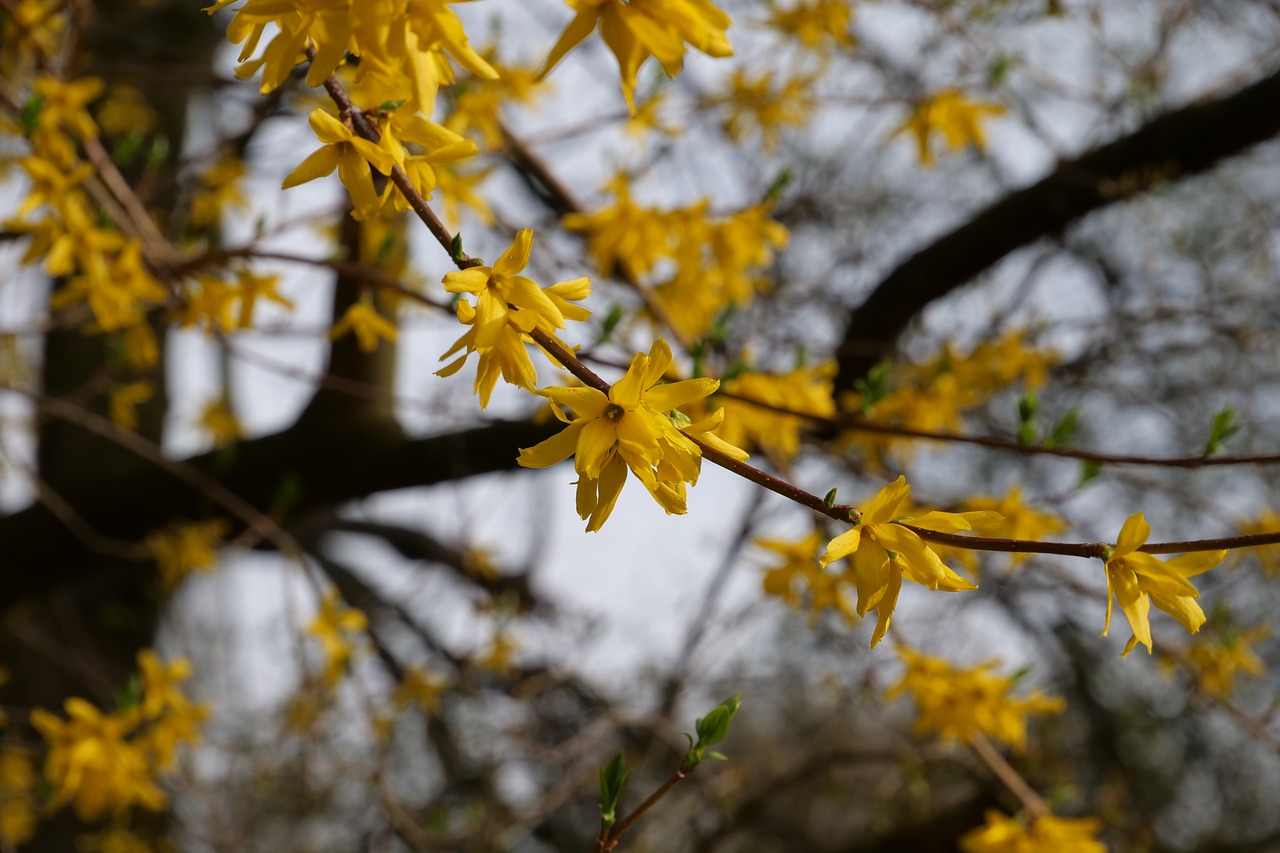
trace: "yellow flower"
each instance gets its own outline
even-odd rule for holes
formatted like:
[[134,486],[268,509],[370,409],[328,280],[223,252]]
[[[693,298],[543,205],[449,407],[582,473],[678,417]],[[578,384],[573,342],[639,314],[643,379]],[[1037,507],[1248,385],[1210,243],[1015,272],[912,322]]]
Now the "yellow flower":
[[779,76],[775,71],[767,70],[752,77],[740,68],[734,71],[727,84],[727,91],[704,100],[704,105],[710,107],[724,105],[729,113],[722,123],[722,129],[729,138],[740,142],[753,126],[761,132],[764,151],[771,152],[777,149],[780,130],[786,127],[804,127],[818,105],[811,91],[817,78],[812,75],[801,75],[787,79],[779,86]]
[[967,100],[962,92],[952,89],[945,89],[918,102],[907,120],[893,132],[892,137],[910,131],[916,138],[922,165],[931,166],[936,162],[930,145],[933,134],[941,134],[947,148],[954,151],[972,145],[981,151],[986,143],[981,123],[985,116],[1000,116],[1006,111],[1002,105]]
[[830,542],[819,561],[823,566],[851,556],[858,592],[857,614],[861,617],[874,608],[879,614],[871,642],[872,647],[879,643],[887,630],[904,578],[933,590],[953,591],[968,590],[977,587],[947,567],[929,545],[898,521],[923,529],[950,533],[969,529],[999,520],[998,514],[991,512],[953,513],[934,511],[912,518],[897,516],[911,490],[902,475],[897,480],[883,488],[867,506],[853,527]]
[[420,667],[413,666],[406,668],[393,694],[392,700],[397,707],[406,708],[411,705],[416,705],[423,713],[432,714],[439,710],[441,694],[449,687],[449,680],[441,675],[425,670]]
[[210,521],[176,524],[160,530],[153,531],[147,535],[145,542],[159,569],[163,586],[169,590],[175,589],[191,572],[210,570],[217,562],[216,550],[230,527],[223,518]]
[[[580,517],[588,520],[587,531],[597,531],[612,511],[630,469],[668,513],[682,514],[685,510],[684,483],[697,484],[702,450],[681,431],[694,432],[702,442],[742,460],[747,454],[709,433],[723,417],[722,410],[701,422],[677,427],[678,418],[671,415],[681,406],[704,398],[717,389],[719,381],[705,377],[664,384],[660,381],[673,361],[667,342],[658,339],[648,355],[636,354],[626,374],[605,393],[589,387],[551,387],[536,392],[554,402],[553,412],[569,426],[559,434],[520,452],[519,465],[535,468],[549,467],[573,455],[578,479],[577,506]],[[561,411],[563,405],[577,416],[570,421]]]
[[215,447],[220,447],[243,438],[243,432],[238,419],[231,408],[229,400],[225,394],[209,401],[202,410],[197,422],[198,426],[212,438]]
[[1268,626],[1263,625],[1241,631],[1227,630],[1207,641],[1196,641],[1185,654],[1185,663],[1195,675],[1200,689],[1209,694],[1225,699],[1233,692],[1236,676],[1242,673],[1255,677],[1261,677],[1266,671],[1265,663],[1253,650],[1252,645],[1268,636],[1270,632]]
[[855,613],[848,592],[849,583],[844,575],[830,572],[816,562],[815,558],[822,547],[825,537],[822,531],[814,531],[798,541],[761,538],[754,541],[756,546],[772,552],[782,558],[782,562],[766,570],[762,578],[763,589],[766,594],[780,598],[794,608],[806,610],[814,620],[827,609],[837,610],[851,623],[855,621]]
[[[1020,487],[1014,486],[1001,498],[975,496],[965,500],[964,509],[971,511],[991,510],[998,513],[1002,520],[985,529],[983,535],[993,538],[1006,538],[1032,540],[1040,540],[1065,531],[1068,525],[1060,516],[1034,509],[1023,502]],[[1028,555],[1024,553],[1010,554],[1010,565],[1016,567],[1026,560]],[[973,551],[964,551],[964,555],[974,555]]]
[[483,669],[500,674],[510,674],[515,668],[515,655],[519,648],[519,644],[506,633],[498,633],[487,650],[478,656],[475,661],[476,665]]
[[1026,716],[1034,714],[1062,713],[1065,709],[1065,702],[1059,697],[1050,697],[1037,692],[1025,697],[1010,697],[1015,684],[1015,678],[994,675],[990,672],[998,662],[987,662],[971,668],[955,668],[941,658],[925,655],[902,646],[897,650],[907,667],[902,678],[885,692],[885,699],[891,700],[904,693],[910,693],[919,711],[913,729],[918,733],[934,732],[944,741],[970,742],[980,734],[1020,751],[1026,747]]
[[37,824],[39,780],[31,759],[28,755],[18,752],[6,750],[0,752],[0,842],[12,850],[34,836]]
[[639,207],[632,201],[628,178],[621,172],[609,181],[609,189],[615,197],[614,205],[586,214],[575,213],[564,216],[561,223],[566,230],[587,232],[588,252],[594,257],[601,272],[606,276],[614,274],[616,264],[627,277],[637,279],[648,273],[668,252],[668,247],[671,242],[669,229],[659,212]]
[[50,158],[65,168],[70,168],[76,161],[75,140],[97,139],[98,129],[86,106],[102,94],[106,84],[100,78],[88,77],[67,81],[46,75],[38,75],[31,86],[39,104],[35,128],[32,133],[32,145],[40,152],[47,153]]
[[154,394],[154,384],[148,380],[142,380],[122,385],[113,386],[109,393],[109,411],[112,420],[122,428],[132,431],[137,429],[138,423],[136,407],[150,399]]
[[[1280,578],[1280,545],[1269,545],[1244,549],[1237,551],[1239,560],[1251,558],[1256,561],[1264,576],[1271,579]],[[1240,524],[1238,528],[1240,533],[1246,535],[1265,533],[1280,530],[1280,513],[1269,507],[1263,507],[1255,519]]]
[[106,97],[97,109],[98,124],[104,132],[112,136],[127,137],[134,134],[143,135],[150,134],[156,126],[158,119],[158,113],[146,100],[141,90],[130,84],[117,82],[112,84]]
[[1127,656],[1139,641],[1152,652],[1152,641],[1149,618],[1151,604],[1173,616],[1192,634],[1197,632],[1206,619],[1196,600],[1200,594],[1188,579],[1211,569],[1225,558],[1227,551],[1195,552],[1163,561],[1150,554],[1137,550],[1150,536],[1150,528],[1142,513],[1136,513],[1127,519],[1121,530],[1116,543],[1106,556],[1107,596],[1106,623],[1101,635],[1108,636],[1114,603],[1118,603],[1128,620],[1134,635],[1126,645],[1122,655]]
[[367,627],[367,618],[361,610],[347,607],[342,601],[336,589],[329,589],[324,594],[319,611],[307,630],[321,645],[325,657],[324,684],[329,687],[335,686],[347,673],[355,649],[351,636],[363,633]]
[[373,183],[371,166],[384,175],[389,174],[396,161],[392,153],[379,145],[356,135],[353,130],[320,107],[310,114],[309,122],[317,137],[324,145],[311,154],[283,181],[282,188],[287,189],[329,175],[336,169],[352,200],[355,218],[360,221],[377,215],[381,204]]
[[1107,853],[1107,847],[1095,838],[1101,830],[1101,822],[1093,818],[1063,818],[1050,815],[1036,818],[1011,818],[993,809],[986,812],[986,825],[972,830],[960,838],[959,846],[963,853]]
[[776,465],[788,463],[799,452],[801,431],[806,425],[806,420],[800,416],[780,413],[745,401],[754,400],[791,411],[826,417],[836,414],[832,394],[832,381],[835,371],[835,362],[828,361],[781,374],[746,371],[722,382],[721,390],[746,399],[723,398],[727,426],[720,436],[730,443],[744,447],[759,447]]
[[374,306],[365,300],[361,300],[352,304],[330,332],[330,338],[335,340],[350,332],[355,334],[360,349],[365,352],[371,352],[378,348],[380,338],[392,342],[397,340],[396,326],[389,320],[381,315]]
[[530,278],[519,274],[529,262],[533,238],[532,229],[522,229],[516,236],[512,244],[492,266],[477,266],[446,274],[442,282],[447,292],[474,295],[475,304],[460,299],[457,310],[459,322],[472,327],[440,358],[445,359],[464,349],[463,355],[438,371],[438,375],[449,376],[458,371],[472,352],[479,353],[479,364],[475,386],[482,408],[486,407],[500,374],[508,383],[532,390],[537,380],[536,371],[525,346],[526,336],[536,328],[553,337],[555,329],[564,328],[566,320],[582,321],[589,317],[590,311],[570,302],[586,298],[590,292],[590,281],[584,277],[542,288]]
[[219,225],[223,211],[242,209],[248,205],[248,200],[239,188],[239,183],[246,173],[247,167],[239,158],[224,156],[215,163],[200,173],[192,199],[189,223],[193,228],[214,227]]
[[191,663],[183,657],[176,658],[165,664],[154,651],[148,649],[139,653],[138,662],[142,683],[141,713],[151,722],[139,740],[154,754],[158,768],[167,769],[173,765],[179,743],[193,744],[199,742],[199,726],[210,713],[206,704],[192,704],[178,685],[191,676]]
[[707,0],[634,0],[624,3],[619,0],[565,0],[578,13],[567,26],[552,49],[539,76],[544,78],[567,53],[588,37],[598,26],[605,42],[616,58],[620,70],[622,92],[630,110],[635,112],[634,95],[639,67],[651,56],[656,56],[669,76],[676,76],[681,70],[686,43],[709,56],[726,57],[734,53],[724,32],[732,22],[728,15]]
[[38,707],[31,713],[31,724],[50,745],[43,773],[54,790],[48,808],[57,809],[71,802],[80,820],[93,821],[109,812],[120,814],[134,804],[156,811],[166,804],[166,796],[155,784],[145,752],[125,739],[140,723],[140,711],[136,708],[105,715],[83,699],[71,698],[64,705],[69,719],[65,721]]
[[768,0],[772,11],[767,24],[780,32],[796,39],[805,47],[817,51],[822,57],[828,54],[831,44],[847,48],[854,46],[855,40],[850,30],[853,12],[851,0],[803,0],[786,9],[778,8],[776,0]]

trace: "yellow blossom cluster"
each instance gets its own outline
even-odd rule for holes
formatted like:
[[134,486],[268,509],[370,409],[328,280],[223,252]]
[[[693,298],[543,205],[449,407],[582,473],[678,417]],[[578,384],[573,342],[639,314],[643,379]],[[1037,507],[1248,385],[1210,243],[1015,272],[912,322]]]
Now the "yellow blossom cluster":
[[906,121],[894,131],[893,136],[908,132],[916,138],[921,165],[931,166],[936,163],[932,142],[935,136],[940,136],[946,148],[952,151],[959,150],[971,145],[981,151],[985,144],[985,135],[982,123],[986,117],[1003,115],[1006,109],[999,104],[970,100],[960,90],[944,89],[918,101]]
[[1066,709],[1063,700],[1036,692],[1024,697],[1010,696],[1016,684],[1016,678],[996,675],[991,672],[999,662],[991,661],[969,668],[955,668],[942,658],[922,654],[906,647],[899,647],[898,652],[907,668],[900,679],[885,692],[885,699],[890,700],[908,693],[918,709],[914,728],[915,732],[936,734],[944,741],[970,742],[980,734],[1021,752],[1026,744],[1026,718],[1030,715],[1060,713]]
[[990,511],[956,513],[932,511],[913,517],[901,515],[911,493],[904,476],[900,476],[896,481],[884,487],[865,507],[851,529],[831,540],[819,560],[823,567],[842,559],[850,559],[850,568],[858,594],[857,615],[864,616],[874,608],[879,617],[871,639],[872,648],[882,640],[889,626],[904,578],[932,590],[955,591],[977,588],[943,563],[932,547],[906,525],[922,530],[949,533],[973,529],[999,520],[998,514]]
[[444,275],[443,284],[448,292],[475,296],[475,303],[459,299],[457,310],[458,320],[471,328],[442,356],[442,360],[462,351],[462,355],[437,373],[446,377],[458,371],[473,351],[480,357],[474,391],[480,398],[481,408],[486,407],[499,376],[509,383],[532,391],[538,378],[526,346],[529,334],[536,329],[555,339],[555,329],[563,329],[567,320],[581,321],[589,317],[589,311],[572,303],[586,298],[590,292],[590,282],[585,276],[543,288],[531,279],[520,274],[529,263],[533,238],[532,229],[522,229],[511,245],[492,266],[476,266]]
[[[1028,505],[1024,500],[1020,486],[1013,486],[1001,497],[977,495],[966,498],[963,502],[963,509],[967,511],[993,511],[1002,518],[984,527],[983,536],[987,538],[1001,538],[1031,540],[1043,540],[1067,530],[1067,522],[1058,515],[1040,510]],[[948,556],[954,556],[971,572],[979,572],[981,565],[976,551],[959,548],[946,549]],[[1015,568],[1021,565],[1029,555],[1020,551],[1009,555],[1009,567]]]
[[958,841],[961,853],[1106,853],[1107,847],[1096,839],[1102,827],[1100,821],[1094,818],[1064,818],[1051,815],[1031,817],[1012,818],[994,810],[990,810],[985,814],[986,824],[967,833]]
[[[723,422],[723,409],[695,423],[679,411],[679,407],[707,398],[718,386],[718,381],[707,377],[667,383],[663,381],[673,361],[667,342],[658,339],[648,355],[636,353],[625,375],[604,392],[590,387],[550,387],[536,392],[553,402],[552,410],[568,428],[532,448],[520,450],[519,465],[535,468],[548,467],[574,455],[577,484],[577,509],[590,531],[598,530],[612,511],[630,469],[667,513],[684,514],[687,485],[695,485],[700,472],[702,449],[692,438],[742,461],[748,455],[710,432]],[[569,409],[575,417],[566,416],[561,407]]]
[[589,213],[566,215],[561,222],[566,229],[586,234],[588,249],[603,275],[619,273],[635,282],[646,284],[655,279],[653,293],[677,331],[687,339],[704,335],[725,308],[747,303],[769,283],[762,273],[773,262],[775,251],[786,245],[789,236],[786,228],[771,217],[771,204],[759,204],[725,216],[711,216],[708,202],[666,211],[638,205],[632,198],[627,177],[619,173],[610,183],[614,204]]
[[355,641],[368,627],[367,618],[363,612],[345,605],[336,589],[329,589],[324,593],[319,610],[306,631],[320,643],[325,663],[322,677],[325,686],[332,688],[338,684],[348,673],[352,659],[357,649]]
[[149,533],[145,542],[157,565],[163,586],[168,590],[174,590],[192,572],[209,570],[216,564],[216,550],[229,530],[229,524],[221,518],[208,521],[189,523],[177,523]]
[[79,697],[66,700],[66,721],[42,708],[32,711],[31,724],[48,744],[43,776],[52,789],[47,809],[55,810],[70,804],[80,820],[93,821],[109,813],[119,815],[136,806],[158,811],[166,805],[166,796],[159,786],[158,774],[172,768],[179,746],[199,741],[199,727],[209,711],[205,705],[192,704],[178,685],[190,677],[190,664],[180,657],[165,664],[153,651],[145,650],[138,657],[141,680],[141,699],[107,714]]
[[[931,432],[958,432],[962,429],[964,413],[987,401],[995,394],[1019,383],[1024,389],[1033,390],[1045,384],[1049,368],[1059,360],[1055,352],[1031,348],[1022,332],[1014,330],[994,341],[982,342],[967,355],[959,355],[948,344],[938,356],[921,365],[896,365],[890,369],[885,388],[850,394],[840,400],[845,410],[860,411],[873,423]],[[886,454],[892,450],[903,456],[904,440],[889,435],[856,432],[845,433],[842,441],[859,449],[870,464],[883,466]]]
[[766,22],[772,29],[796,41],[803,47],[825,58],[834,48],[852,48],[856,42],[850,30],[853,14],[853,0],[802,0],[783,6],[776,0],[769,0],[770,14]]
[[733,71],[723,91],[703,98],[703,106],[707,108],[723,108],[725,116],[721,124],[722,130],[731,140],[741,141],[754,131],[760,134],[764,150],[769,153],[777,149],[781,131],[786,128],[802,128],[808,124],[818,105],[812,91],[817,79],[815,74],[799,74],[781,79],[774,70],[765,70],[753,75],[740,68]]
[[639,68],[651,56],[656,57],[669,76],[676,76],[682,68],[686,45],[712,57],[726,57],[734,53],[725,33],[731,22],[730,16],[707,0],[565,0],[576,13],[551,50],[541,73],[544,77],[575,47],[591,35],[598,27],[605,42],[616,58],[620,71],[622,92],[630,110],[635,113],[634,96]]
[[1227,700],[1233,691],[1237,677],[1241,675],[1260,677],[1266,672],[1266,665],[1252,647],[1270,635],[1269,625],[1260,625],[1244,630],[1227,629],[1214,632],[1208,637],[1194,642],[1182,657],[1182,661],[1194,676],[1199,689],[1212,696]]
[[1105,562],[1107,585],[1107,601],[1106,620],[1101,636],[1108,636],[1114,603],[1118,604],[1129,622],[1133,635],[1122,652],[1126,657],[1139,642],[1152,652],[1152,639],[1149,618],[1150,609],[1152,605],[1168,613],[1180,622],[1189,633],[1195,634],[1206,620],[1196,600],[1200,595],[1189,579],[1214,567],[1226,557],[1227,550],[1194,552],[1163,561],[1152,555],[1139,550],[1150,535],[1150,528],[1142,512],[1127,518],[1113,547],[1109,549]]
[[27,753],[5,748],[0,751],[0,844],[6,849],[14,849],[35,835],[39,807],[39,781],[32,758]]
[[827,610],[837,610],[851,625],[857,619],[851,594],[854,585],[847,572],[833,570],[818,563],[817,558],[824,548],[826,537],[821,531],[814,531],[797,541],[771,538],[759,538],[754,541],[755,545],[781,558],[781,562],[772,565],[763,573],[762,586],[765,594],[781,599],[791,607],[808,612],[812,620]]
[[[250,0],[237,9],[226,31],[231,43],[243,44],[236,73],[243,79],[262,71],[261,91],[266,93],[282,85],[297,64],[304,61],[309,44],[315,52],[307,72],[307,86],[319,86],[336,71],[348,52],[360,58],[358,75],[373,74],[385,80],[400,79],[405,90],[402,98],[411,97],[417,108],[430,112],[440,85],[453,80],[449,56],[477,77],[496,77],[494,69],[472,48],[451,5],[454,0]],[[205,10],[211,14],[232,4],[236,0],[217,0]],[[269,28],[274,32],[259,56],[253,57]]]
[[[1272,579],[1280,578],[1280,544],[1241,549],[1238,553],[1238,560],[1251,559],[1255,561],[1265,577]],[[1270,507],[1263,507],[1256,517],[1238,525],[1238,531],[1243,535],[1252,535],[1280,530],[1280,514]]]
[[[724,406],[725,423],[718,433],[727,442],[747,449],[758,448],[780,467],[795,457],[799,450],[801,432],[807,424],[801,414],[829,417],[835,414],[832,386],[835,370],[834,362],[828,361],[778,374],[747,370],[722,380],[720,390],[726,396],[716,396],[715,401]],[[759,401],[767,406],[752,405],[750,401]],[[776,407],[786,411],[777,411],[766,406]]]

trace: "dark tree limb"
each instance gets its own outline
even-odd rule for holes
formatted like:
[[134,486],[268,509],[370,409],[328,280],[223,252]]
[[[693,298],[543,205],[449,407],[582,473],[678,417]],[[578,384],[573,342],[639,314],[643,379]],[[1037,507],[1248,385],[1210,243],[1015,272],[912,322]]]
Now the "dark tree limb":
[[[500,422],[427,438],[404,440],[397,433],[374,429],[288,430],[194,457],[184,461],[259,511],[284,521],[294,514],[327,508],[382,491],[461,480],[475,475],[516,469],[517,448],[530,446],[558,431],[558,423]],[[75,508],[81,522],[100,535],[123,541],[140,541],[148,532],[177,521],[226,515],[199,489],[165,469],[140,460],[127,477],[83,479],[60,493]],[[5,554],[4,583],[0,585],[0,611],[25,597],[110,567],[138,566],[96,552],[49,508],[37,505],[0,518],[0,553]]]
[[1280,75],[1279,71],[1229,95],[1196,103],[1161,115],[1130,134],[1063,163],[1038,183],[1008,194],[960,226],[915,253],[885,277],[852,316],[836,355],[839,370],[835,383],[835,393],[847,392],[889,351],[909,322],[928,304],[952,292],[1013,251],[1043,238],[1058,236],[1076,219],[1159,185],[1204,172],[1224,160],[1280,133]]

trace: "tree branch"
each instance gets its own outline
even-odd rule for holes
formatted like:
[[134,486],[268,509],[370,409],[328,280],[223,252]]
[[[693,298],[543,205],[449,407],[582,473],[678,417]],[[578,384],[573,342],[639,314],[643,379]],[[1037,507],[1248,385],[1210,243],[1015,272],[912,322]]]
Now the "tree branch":
[[1256,144],[1280,134],[1280,76],[1278,72],[1227,96],[1199,102],[1161,115],[1130,134],[1059,165],[1050,175],[1032,186],[1012,192],[904,261],[876,286],[869,297],[853,313],[837,353],[836,394],[853,390],[855,382],[889,351],[904,328],[925,306],[957,289],[1013,251],[1045,237],[1061,234],[1072,221],[1159,185],[1203,172]]

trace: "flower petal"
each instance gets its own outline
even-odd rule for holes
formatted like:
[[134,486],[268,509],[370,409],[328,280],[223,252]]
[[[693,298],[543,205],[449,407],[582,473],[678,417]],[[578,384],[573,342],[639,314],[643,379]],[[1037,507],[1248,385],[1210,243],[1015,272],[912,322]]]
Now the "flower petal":
[[522,448],[519,452],[518,465],[530,468],[544,468],[559,463],[575,453],[579,436],[585,421],[577,421],[558,433],[530,448]]

